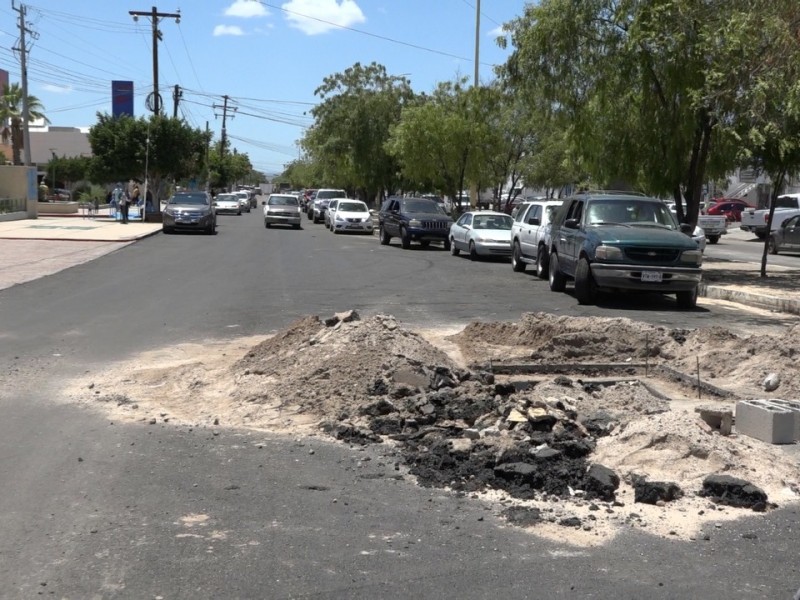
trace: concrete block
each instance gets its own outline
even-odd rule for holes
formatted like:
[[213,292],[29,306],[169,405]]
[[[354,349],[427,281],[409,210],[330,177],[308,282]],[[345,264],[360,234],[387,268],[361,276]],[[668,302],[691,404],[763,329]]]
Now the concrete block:
[[740,400],[736,405],[736,432],[773,444],[782,444],[793,443],[795,439],[795,418],[796,414],[792,411],[772,403],[772,400]]
[[773,404],[794,412],[794,421],[795,425],[794,440],[800,442],[800,400],[769,399],[769,401]]
[[733,413],[729,408],[707,407],[699,407],[694,410],[699,413],[701,419],[713,430],[719,431],[722,435],[727,436],[731,434],[733,421]]

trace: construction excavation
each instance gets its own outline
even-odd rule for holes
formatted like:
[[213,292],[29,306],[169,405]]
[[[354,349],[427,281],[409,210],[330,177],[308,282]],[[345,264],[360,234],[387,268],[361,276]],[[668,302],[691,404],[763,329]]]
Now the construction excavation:
[[[765,406],[784,406],[792,436],[800,427],[796,403],[800,396],[799,324],[778,335],[739,335],[720,327],[692,330],[658,327],[620,318],[571,317],[529,312],[517,322],[474,322],[457,331],[411,331],[391,316],[379,315],[362,319],[353,310],[328,317],[307,316],[273,335],[183,345],[135,356],[136,369],[112,369],[101,383],[85,377],[70,384],[68,397],[90,409],[105,411],[110,419],[173,427],[249,429],[279,435],[349,444],[355,452],[377,452],[396,476],[411,484],[439,488],[486,503],[495,514],[537,535],[576,545],[600,545],[626,528],[640,528],[658,536],[703,540],[729,520],[763,513],[800,501],[800,468],[794,440],[761,440],[736,428],[737,403],[745,403],[758,413]],[[762,437],[759,420],[753,431]]]

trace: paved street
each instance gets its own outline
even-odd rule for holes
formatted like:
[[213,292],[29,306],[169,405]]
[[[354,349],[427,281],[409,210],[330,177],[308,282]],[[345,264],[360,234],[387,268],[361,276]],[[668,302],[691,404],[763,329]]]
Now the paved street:
[[790,598],[800,585],[797,507],[783,508],[763,517],[724,523],[705,541],[661,540],[642,532],[628,533],[601,548],[581,548],[545,541],[504,524],[480,501],[414,485],[397,473],[391,447],[356,449],[315,438],[300,440],[259,432],[157,425],[123,425],[59,400],[64,379],[93,372],[101,382],[108,364],[141,351],[178,343],[270,333],[307,314],[324,315],[354,307],[364,314],[390,313],[409,326],[455,326],[474,320],[516,320],[526,310],[575,315],[625,316],[671,327],[725,326],[744,331],[771,331],[796,322],[798,318],[704,299],[695,311],[677,311],[673,298],[649,297],[615,299],[593,307],[579,306],[571,294],[555,294],[532,274],[514,274],[507,263],[453,257],[438,248],[401,250],[398,243],[383,248],[374,237],[340,237],[305,221],[303,231],[264,227],[258,211],[240,216],[220,216],[218,235],[157,235],[132,244],[121,244],[92,260],[0,291],[0,361],[8,367],[0,375],[0,481],[0,597],[131,598],[488,598]]

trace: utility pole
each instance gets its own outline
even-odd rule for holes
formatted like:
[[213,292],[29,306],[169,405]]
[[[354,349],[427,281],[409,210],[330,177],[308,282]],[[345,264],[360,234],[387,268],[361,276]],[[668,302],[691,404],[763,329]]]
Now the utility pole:
[[180,24],[180,12],[172,13],[159,13],[157,7],[153,6],[151,11],[128,11],[136,22],[140,16],[149,17],[152,25],[152,44],[153,66],[153,97],[152,108],[154,115],[160,114],[161,106],[159,91],[158,76],[158,43],[162,36],[158,26],[159,20],[166,18],[175,18],[176,24]]
[[19,13],[19,19],[18,23],[20,32],[19,44],[21,75],[22,107],[23,139],[23,147],[24,153],[23,164],[30,167],[31,161],[29,120],[28,84],[27,77],[27,56],[26,33],[30,33],[35,40],[38,36],[35,33],[27,28],[25,20],[27,8],[23,3],[18,8],[12,0],[12,9]]
[[[473,87],[477,88],[479,85],[479,58],[480,36],[480,0],[476,0],[476,14],[475,37],[474,82]],[[473,209],[479,204],[479,191],[477,182],[473,182],[470,189],[470,204]]]
[[[226,125],[228,109],[229,96],[224,94],[223,99],[223,106],[221,107],[215,103],[213,106],[214,109],[222,108],[222,126],[221,133],[220,156],[221,160],[224,156],[225,145],[227,137],[226,130]],[[237,110],[234,106],[231,109],[233,113]]]
[[174,107],[173,110],[173,118],[177,118],[178,114],[178,108],[180,100],[182,97],[182,91],[179,85],[175,83],[173,94]]

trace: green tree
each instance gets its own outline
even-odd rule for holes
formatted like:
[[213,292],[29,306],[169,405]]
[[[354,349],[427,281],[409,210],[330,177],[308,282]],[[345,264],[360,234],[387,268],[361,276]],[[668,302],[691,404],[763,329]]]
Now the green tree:
[[457,198],[467,183],[477,183],[492,178],[492,173],[487,164],[490,154],[497,151],[496,140],[492,140],[486,109],[492,102],[488,92],[479,88],[465,89],[466,79],[440,83],[431,96],[422,96],[415,103],[404,108],[399,122],[391,130],[386,146],[387,151],[397,159],[405,179],[418,189],[434,189],[443,191],[452,198]]
[[89,141],[94,155],[89,168],[90,180],[100,183],[109,183],[133,179],[142,180],[147,176],[151,189],[158,199],[162,181],[169,179],[179,180],[187,177],[198,176],[204,172],[208,136],[205,131],[192,128],[182,120],[158,116],[135,118],[128,116],[116,117],[98,113],[98,122],[89,131]]
[[[768,214],[767,231],[772,231],[777,196],[783,191],[787,177],[800,171],[800,74],[800,27],[800,8],[794,0],[754,0],[753,11],[730,23],[723,35],[731,35],[731,29],[743,40],[743,45],[762,49],[752,59],[746,72],[749,78],[740,89],[740,104],[745,108],[739,116],[741,134],[742,162],[756,166],[770,175],[772,182],[770,209]],[[765,278],[770,237],[769,232],[765,239],[761,263],[760,275]]]
[[[2,139],[4,143],[12,142],[12,160],[14,165],[22,165],[21,154],[24,145],[23,124],[25,118],[23,114],[23,93],[19,84],[15,83],[10,85],[4,85],[2,96],[0,100],[0,123],[7,124],[2,127]],[[27,120],[44,119],[45,123],[49,123],[43,112],[43,106],[37,97],[29,94],[27,98],[28,111]]]
[[302,140],[301,145],[323,176],[323,184],[359,189],[367,200],[371,200],[386,190],[390,190],[397,186],[397,163],[384,146],[391,127],[399,120],[402,109],[415,97],[406,77],[389,75],[384,66],[375,63],[365,66],[357,63],[344,71],[325,78],[315,93],[322,101],[311,111],[315,121]]
[[[61,181],[64,188],[71,190],[74,183],[88,179],[92,159],[88,157],[61,157],[53,156],[45,168],[46,175],[45,177],[49,182],[51,188],[57,188],[56,181]],[[55,182],[53,178],[55,172]]]
[[657,195],[673,195],[685,220],[696,223],[704,181],[721,176],[735,164],[736,148],[731,116],[737,112],[740,86],[746,78],[748,61],[731,61],[732,56],[752,56],[758,49],[742,44],[742,33],[726,26],[750,11],[750,0],[677,0],[665,2],[543,0],[539,5],[528,5],[524,14],[509,26],[515,49],[505,67],[517,87],[527,93],[541,95],[553,106],[553,121],[567,132],[571,149],[593,179],[603,184],[621,180]]

